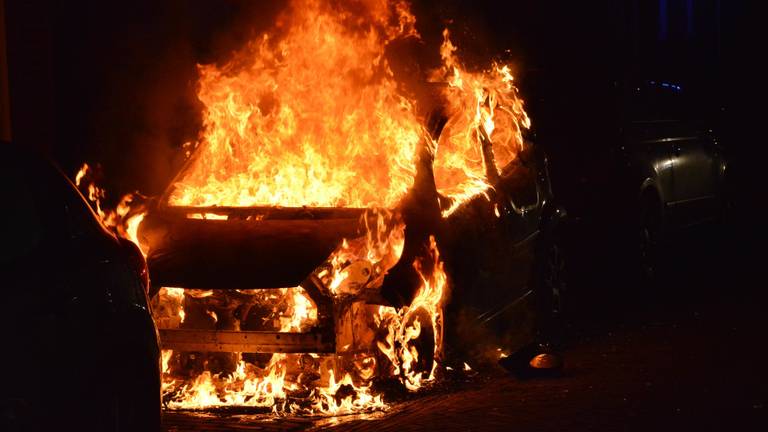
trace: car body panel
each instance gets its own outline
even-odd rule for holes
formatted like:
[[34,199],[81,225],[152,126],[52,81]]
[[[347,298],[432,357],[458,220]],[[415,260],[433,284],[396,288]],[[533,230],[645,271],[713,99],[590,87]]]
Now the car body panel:
[[717,215],[720,191],[720,167],[722,160],[718,152],[713,149],[713,144],[705,137],[693,135],[686,137],[681,137],[671,142],[674,177],[671,200],[667,204],[671,216],[677,225],[686,226]]
[[719,218],[724,191],[724,169],[726,162],[722,152],[709,131],[698,125],[697,120],[691,118],[685,97],[677,86],[664,86],[654,81],[633,88],[631,97],[627,98],[621,148],[622,160],[619,164],[627,168],[626,172],[619,172],[616,181],[624,181],[630,191],[634,189],[637,197],[651,192],[655,193],[663,205],[665,224],[671,231]]

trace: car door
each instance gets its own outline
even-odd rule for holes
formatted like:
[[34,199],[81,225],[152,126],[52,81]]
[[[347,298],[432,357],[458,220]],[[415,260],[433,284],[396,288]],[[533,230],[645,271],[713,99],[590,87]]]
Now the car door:
[[681,122],[674,125],[670,130],[668,136],[665,140],[670,148],[673,174],[672,191],[668,204],[668,212],[672,221],[679,226],[686,226],[700,222],[715,215],[717,206],[717,185],[719,157],[712,141],[689,125]]
[[669,144],[666,140],[666,121],[652,120],[654,121],[632,121],[626,127],[625,141],[623,145],[628,157],[627,165],[630,171],[633,188],[640,187],[635,193],[640,193],[648,180],[652,182],[662,201],[666,203],[671,199],[673,186],[672,156]]
[[531,289],[532,271],[534,265],[539,229],[541,224],[542,204],[547,195],[542,184],[543,178],[531,144],[527,144],[527,149],[518,156],[518,161],[503,171],[498,187],[498,201],[496,206],[500,235],[497,240],[505,245],[507,253],[506,267],[508,271],[506,277],[508,300],[515,301]]
[[500,317],[511,309],[530,289],[531,274],[534,260],[542,196],[537,179],[537,163],[532,159],[524,161],[522,155],[501,171],[501,177],[496,187],[485,195],[481,194],[463,205],[447,218],[444,236],[446,268],[449,272],[454,288],[451,294],[451,305],[482,324],[499,322]]
[[490,231],[492,235],[488,237],[488,249],[494,251],[488,257],[487,272],[492,276],[484,287],[485,307],[482,314],[478,317],[481,323],[500,322],[494,326],[500,329],[504,327],[503,321],[509,321],[509,315],[514,315],[516,307],[524,305],[519,301],[530,292],[536,256],[536,247],[538,238],[544,192],[540,183],[539,168],[532,144],[526,143],[525,148],[512,163],[500,170],[501,174],[491,201],[487,207]]

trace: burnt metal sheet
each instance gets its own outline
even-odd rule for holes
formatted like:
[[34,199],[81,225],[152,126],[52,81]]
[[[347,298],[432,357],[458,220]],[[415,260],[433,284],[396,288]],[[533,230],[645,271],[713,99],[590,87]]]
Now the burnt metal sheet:
[[269,220],[280,220],[303,219],[315,220],[334,219],[358,219],[366,213],[366,208],[326,207],[289,207],[267,206],[253,206],[245,207],[223,206],[196,207],[192,206],[173,206],[167,205],[158,209],[159,212],[169,215],[184,217],[191,215],[217,215],[221,217],[225,217],[229,220],[244,220],[248,219]]
[[162,349],[171,349],[185,351],[225,352],[270,353],[335,353],[335,345],[333,340],[324,339],[322,333],[295,333],[252,331],[193,330],[185,329],[160,329],[160,341]]
[[139,238],[143,245],[149,249],[147,260],[153,284],[160,286],[174,286],[199,289],[246,289],[291,287],[299,285],[310,273],[327,259],[344,238],[355,238],[364,234],[364,226],[356,219],[203,220],[189,219],[166,213],[149,213],[139,228]]

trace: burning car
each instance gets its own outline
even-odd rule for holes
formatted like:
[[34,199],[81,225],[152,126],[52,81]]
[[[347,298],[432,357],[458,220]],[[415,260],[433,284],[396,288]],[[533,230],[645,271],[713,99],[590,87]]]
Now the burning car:
[[357,7],[319,1],[292,1],[272,30],[247,44],[224,65],[199,66],[198,96],[203,105],[203,129],[197,142],[188,145],[188,161],[163,195],[126,214],[128,233],[144,250],[152,278],[153,308],[162,343],[165,403],[178,409],[242,404],[276,410],[340,413],[384,405],[372,389],[377,377],[395,378],[413,391],[463,353],[477,349],[470,331],[482,332],[497,358],[549,332],[562,297],[562,258],[556,229],[564,214],[555,204],[548,177],[546,157],[523,136],[530,125],[509,66],[500,63],[473,73],[461,65],[447,29],[440,50],[441,66],[413,77],[395,76],[393,43],[420,43],[414,20],[406,2],[371,1]]
[[[417,319],[421,335],[429,335],[420,365],[412,364],[409,379],[418,381],[417,375],[431,375],[433,362],[453,322],[473,315],[477,326],[492,330],[506,353],[532,341],[533,333],[512,342],[504,337],[520,337],[520,326],[532,325],[519,315],[529,313],[540,331],[562,307],[564,261],[557,229],[565,213],[554,205],[546,170],[546,158],[528,143],[525,150],[500,173],[493,173],[493,190],[471,198],[442,218],[439,198],[432,202],[437,216],[429,218],[415,188],[406,198],[408,203],[391,210],[314,207],[191,207],[166,205],[159,199],[145,216],[138,230],[153,277],[153,294],[177,297],[178,310],[185,310],[186,321],[160,320],[162,348],[190,352],[335,354],[351,363],[361,355],[380,355],[377,342],[385,345],[389,335],[391,363],[402,364],[405,345],[396,353],[396,344],[424,343],[406,335],[404,330]],[[257,320],[273,314],[254,290],[276,290],[275,298],[294,297],[293,303],[310,301],[315,314],[309,326],[300,321],[267,330]],[[391,335],[381,334],[381,321],[394,318],[383,311],[394,305],[408,309]],[[436,194],[433,182],[422,186]],[[447,303],[447,279],[453,288]],[[423,289],[431,283],[439,293]],[[444,253],[439,260],[435,255],[438,249]],[[464,340],[458,333],[452,340]],[[230,293],[222,297],[220,289]],[[198,319],[190,319],[190,310]]]
[[636,213],[628,218],[638,230],[637,255],[642,281],[650,286],[662,279],[659,273],[666,269],[674,256],[666,251],[675,245],[674,236],[696,227],[723,221],[728,206],[727,173],[728,161],[725,150],[711,130],[704,126],[704,117],[692,108],[693,102],[678,84],[650,80],[633,86],[629,96],[625,96],[626,111],[621,144],[615,156],[616,163],[627,173],[621,178],[630,196],[639,198],[637,203],[633,202],[627,206]]

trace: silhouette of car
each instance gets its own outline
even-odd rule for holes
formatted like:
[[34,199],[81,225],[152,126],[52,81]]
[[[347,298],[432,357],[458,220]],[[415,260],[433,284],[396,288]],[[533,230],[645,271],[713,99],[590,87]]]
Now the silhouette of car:
[[160,357],[157,334],[148,305],[147,290],[149,283],[146,264],[138,248],[129,241],[118,238],[105,228],[73,184],[56,168],[42,157],[15,144],[0,143],[4,164],[0,177],[1,195],[6,202],[0,215],[3,247],[0,251],[0,276],[3,282],[4,309],[0,319],[5,348],[0,363],[5,374],[0,392],[0,430],[88,430],[111,431],[160,430]]
[[696,110],[679,85],[665,82],[647,81],[626,90],[626,109],[616,158],[627,191],[638,199],[634,210],[638,253],[641,276],[651,283],[666,260],[664,254],[671,237],[690,228],[722,220],[727,206],[726,177],[728,164],[722,147],[710,129],[695,117]]
[[709,95],[673,82],[613,76],[609,71],[602,74],[589,70],[573,77],[558,71],[534,70],[525,75],[523,93],[527,98],[529,110],[535,120],[533,135],[551,158],[550,171],[560,202],[569,210],[577,240],[579,255],[573,257],[584,274],[619,269],[628,283],[651,287],[658,278],[658,272],[673,261],[675,249],[688,243],[683,235],[712,227],[711,222],[722,221],[728,206],[728,162],[725,149],[713,130],[717,111]]

